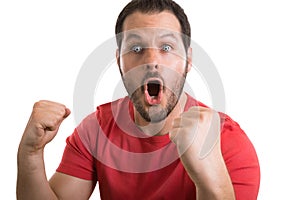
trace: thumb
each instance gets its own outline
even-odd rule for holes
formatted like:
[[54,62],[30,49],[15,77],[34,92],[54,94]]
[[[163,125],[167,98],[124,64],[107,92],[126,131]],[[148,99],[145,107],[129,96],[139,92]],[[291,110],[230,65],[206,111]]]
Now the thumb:
[[70,109],[66,107],[65,109],[65,113],[57,128],[58,129],[62,122],[71,114],[71,110]]
[[63,117],[64,119],[68,117],[71,113],[71,110],[69,108],[65,108],[65,115]]
[[65,119],[69,116],[71,112],[70,109],[66,108],[65,107],[65,112],[61,119],[59,121],[57,125],[58,126],[50,127],[46,127],[45,130],[50,131],[52,131],[57,132],[60,126]]

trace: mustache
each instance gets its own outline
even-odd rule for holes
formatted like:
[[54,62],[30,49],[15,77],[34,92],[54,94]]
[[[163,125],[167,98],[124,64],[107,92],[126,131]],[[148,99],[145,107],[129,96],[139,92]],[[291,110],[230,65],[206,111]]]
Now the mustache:
[[141,87],[140,87],[143,92],[145,88],[144,89],[144,85],[147,80],[148,79],[153,78],[157,78],[161,80],[163,84],[163,86],[165,85],[164,78],[157,72],[147,72],[144,76],[141,83]]
[[143,92],[145,88],[144,85],[147,81],[147,79],[154,78],[160,79],[164,87],[165,83],[163,76],[158,72],[156,71],[153,72],[149,71],[142,73],[144,74],[137,75],[134,70],[126,74],[123,74],[121,70],[120,70],[123,83],[127,91],[129,96],[131,97],[134,93],[139,91]]
[[161,79],[164,84],[164,78],[157,72],[148,72],[144,75],[144,79],[143,77],[141,85],[144,85],[145,81],[150,78],[157,78]]

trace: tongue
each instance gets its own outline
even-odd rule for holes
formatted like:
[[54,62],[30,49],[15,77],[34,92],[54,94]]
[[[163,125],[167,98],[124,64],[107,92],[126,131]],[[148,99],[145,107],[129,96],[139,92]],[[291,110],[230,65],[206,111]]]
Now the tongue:
[[150,96],[148,90],[145,90],[145,101],[150,105],[156,105],[161,103],[161,95],[162,97],[161,92],[160,90],[157,96]]

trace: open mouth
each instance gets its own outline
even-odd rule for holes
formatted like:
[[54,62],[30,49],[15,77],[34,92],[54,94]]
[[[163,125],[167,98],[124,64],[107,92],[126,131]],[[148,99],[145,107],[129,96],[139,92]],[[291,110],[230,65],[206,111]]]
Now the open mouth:
[[153,105],[160,104],[161,102],[162,95],[163,89],[163,83],[161,79],[155,78],[150,78],[145,81],[144,88],[145,99],[146,101],[149,105]]

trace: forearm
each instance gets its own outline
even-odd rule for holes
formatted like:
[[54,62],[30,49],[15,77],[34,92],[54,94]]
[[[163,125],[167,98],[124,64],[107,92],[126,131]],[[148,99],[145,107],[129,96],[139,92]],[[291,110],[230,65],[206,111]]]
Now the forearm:
[[199,173],[194,174],[194,180],[196,187],[197,195],[197,199],[222,200],[235,200],[235,195],[232,183],[224,161],[220,155],[218,157],[218,151],[214,150],[209,156],[200,162],[201,164],[199,169]]
[[[219,200],[234,200],[235,196],[234,189],[226,165],[219,148],[217,144],[207,156],[203,158],[197,158],[197,154],[193,154],[189,152],[191,154],[186,154],[181,157],[182,162],[187,172],[194,183],[196,187],[197,195],[197,199]],[[187,150],[191,152],[191,149]]]
[[224,180],[215,180],[215,182],[213,183],[206,183],[202,185],[196,185],[196,192],[197,200],[207,199],[210,200],[235,200],[235,196],[233,188],[231,181],[227,179],[222,178],[220,178]]
[[211,190],[207,190],[206,188],[205,192],[201,187],[201,189],[197,187],[196,188],[196,199],[199,200],[207,199],[208,200],[235,200],[234,194],[230,192],[226,191],[222,189],[216,189],[216,188]]
[[17,200],[39,200],[41,199],[46,200],[50,200],[58,199],[55,194],[52,190],[49,184],[46,176],[43,155],[43,151],[36,153],[31,153],[27,151],[20,145],[18,153],[18,166],[17,189]]

